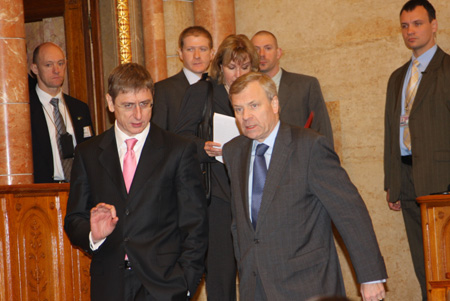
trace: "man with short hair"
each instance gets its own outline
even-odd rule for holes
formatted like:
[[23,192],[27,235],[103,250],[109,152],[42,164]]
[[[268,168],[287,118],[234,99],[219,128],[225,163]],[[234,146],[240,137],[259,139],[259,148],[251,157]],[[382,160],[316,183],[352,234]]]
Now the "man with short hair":
[[438,27],[435,10],[429,1],[423,0],[413,0],[405,3],[400,12],[401,31],[406,47],[412,50],[412,59],[392,73],[387,86],[385,117],[385,145],[384,158],[385,188],[388,204],[391,210],[402,212],[415,271],[421,287],[423,300],[427,300],[427,289],[424,258],[422,226],[420,207],[416,200],[418,196],[447,191],[450,183],[450,93],[448,89],[450,85],[450,56],[436,45],[435,37]]
[[277,86],[280,104],[280,118],[284,121],[290,124],[303,127],[307,122],[309,117],[313,112],[313,119],[310,128],[318,132],[327,137],[332,144],[334,144],[331,125],[327,109],[324,101],[319,82],[315,77],[288,72],[280,67],[280,60],[282,56],[282,49],[278,47],[278,43],[275,35],[268,31],[258,31],[252,38],[252,42],[258,50],[260,58],[260,71],[270,76]]
[[173,131],[178,121],[178,117],[182,101],[187,88],[198,81],[207,70],[214,55],[213,44],[211,34],[204,28],[200,26],[193,26],[185,29],[179,36],[179,45],[178,54],[180,59],[183,63],[183,69],[175,75],[159,82],[155,84],[155,98],[152,122],[166,130]]
[[275,83],[266,75],[259,73],[249,73],[237,79],[230,88],[230,96],[237,122],[242,134],[223,146],[223,157],[231,179],[232,199],[232,230],[240,282],[240,299],[245,300],[306,300],[315,296],[345,296],[345,291],[331,226],[332,221],[341,235],[349,252],[358,281],[361,285],[361,293],[365,301],[378,301],[386,297],[383,282],[387,277],[383,258],[380,252],[368,211],[356,188],[349,179],[328,139],[311,130],[290,125],[279,120],[279,103]]
[[29,78],[30,115],[31,121],[34,176],[34,183],[41,183],[69,182],[73,156],[74,146],[94,136],[90,112],[87,104],[62,92],[62,85],[65,79],[66,59],[63,51],[57,44],[46,42],[36,47],[33,53],[33,62],[30,69],[35,75],[37,83],[33,78]]
[[150,122],[153,102],[153,82],[147,70],[141,65],[129,63],[117,66],[109,76],[107,100],[108,108],[116,117],[115,125],[107,131],[85,143],[79,145],[76,150],[64,228],[71,242],[92,255],[90,272],[91,278],[91,300],[185,300],[194,295],[203,275],[208,233],[206,214],[206,202],[195,144],[181,137],[163,130]]

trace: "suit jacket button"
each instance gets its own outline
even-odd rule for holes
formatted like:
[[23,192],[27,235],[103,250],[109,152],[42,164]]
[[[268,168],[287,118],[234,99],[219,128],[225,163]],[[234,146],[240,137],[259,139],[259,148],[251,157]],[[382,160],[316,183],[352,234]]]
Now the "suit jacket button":
[[258,239],[254,239],[254,243],[257,244],[259,244],[259,240]]
[[255,276],[256,278],[257,274],[256,271],[253,271],[253,276]]
[[127,209],[126,208],[125,214],[128,216],[130,213],[131,212]]
[[124,239],[124,242],[128,242],[129,240],[128,236],[127,238],[126,236]]

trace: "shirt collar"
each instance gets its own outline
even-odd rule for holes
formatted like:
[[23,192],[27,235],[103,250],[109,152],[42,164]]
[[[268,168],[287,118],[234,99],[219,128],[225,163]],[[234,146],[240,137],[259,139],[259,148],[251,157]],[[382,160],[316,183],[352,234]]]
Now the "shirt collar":
[[277,92],[279,89],[280,83],[282,75],[282,70],[280,67],[279,70],[272,78],[272,79],[275,83],[277,88]]
[[424,72],[428,66],[430,62],[437,50],[437,46],[436,44],[428,50],[417,58],[413,55],[412,54],[411,63],[416,59],[418,60],[419,64],[418,68],[420,72]]
[[271,154],[279,129],[280,125],[280,121],[278,121],[278,122],[268,137],[262,142],[258,142],[257,140],[253,140],[252,152],[254,153],[257,145],[263,143],[269,146],[269,148],[266,153]]
[[145,140],[149,132],[150,128],[150,122],[147,126],[142,132],[136,135],[131,137],[126,134],[121,130],[120,129],[117,124],[117,119],[115,122],[115,126],[114,128],[117,146],[118,150],[125,142],[125,140],[132,138],[135,138],[139,141],[136,143],[144,143]]
[[190,85],[194,84],[199,81],[201,77],[199,76],[195,73],[184,67],[183,66],[183,71]]
[[[57,98],[60,100],[62,100],[62,93],[61,88],[58,94],[54,96],[52,96],[46,92],[41,89],[37,83],[36,85],[36,92],[38,96],[39,99],[43,105],[49,105],[51,99],[53,98]],[[59,102],[63,103],[63,101],[61,101]]]

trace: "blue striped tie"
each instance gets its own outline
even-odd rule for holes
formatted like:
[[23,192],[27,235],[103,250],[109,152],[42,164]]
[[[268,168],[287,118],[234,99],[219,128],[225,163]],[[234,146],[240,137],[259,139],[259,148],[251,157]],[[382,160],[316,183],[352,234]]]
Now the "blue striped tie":
[[270,146],[260,143],[256,148],[254,164],[253,171],[252,198],[251,212],[252,214],[252,223],[255,230],[256,228],[257,220],[259,211],[261,204],[264,186],[266,178],[267,170],[266,161],[264,155],[267,150]]

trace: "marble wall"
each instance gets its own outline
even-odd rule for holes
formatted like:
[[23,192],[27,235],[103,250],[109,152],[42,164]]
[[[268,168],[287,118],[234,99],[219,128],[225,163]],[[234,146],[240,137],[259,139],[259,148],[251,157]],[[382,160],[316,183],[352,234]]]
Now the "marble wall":
[[[419,286],[414,274],[401,213],[390,211],[386,203],[383,188],[384,107],[387,82],[390,74],[408,60],[411,53],[404,45],[400,32],[399,13],[405,0],[380,1],[356,0],[327,0],[323,1],[309,0],[296,1],[292,0],[266,1],[256,0],[235,0],[237,32],[251,36],[256,32],[263,29],[271,31],[278,37],[279,45],[285,52],[280,65],[290,71],[316,76],[320,81],[333,124],[333,130],[338,132],[336,136],[342,163],[365,200],[371,215],[380,246],[387,265],[389,277],[387,284],[388,292],[386,300],[420,300]],[[450,54],[450,2],[446,0],[431,0],[436,10],[439,27],[437,37],[438,45]],[[358,300],[358,289],[348,261],[340,250],[341,259],[347,292],[350,298]]]

